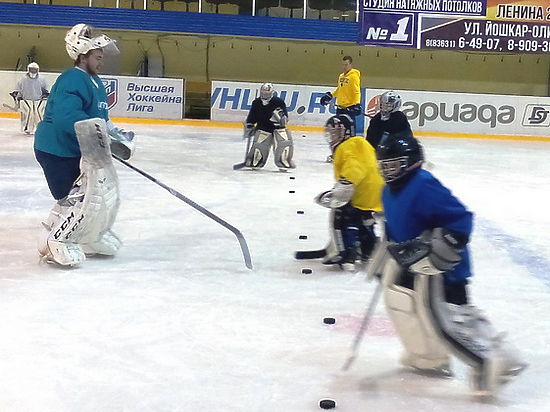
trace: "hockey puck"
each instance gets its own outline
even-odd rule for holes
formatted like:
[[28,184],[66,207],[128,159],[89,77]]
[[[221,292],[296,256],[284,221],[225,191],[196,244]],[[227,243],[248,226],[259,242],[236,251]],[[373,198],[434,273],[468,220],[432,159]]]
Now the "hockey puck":
[[301,240],[306,240],[307,239],[307,235],[300,235],[299,238]]
[[297,113],[299,114],[302,114],[305,110],[305,106],[301,106],[297,109]]
[[294,176],[290,176],[289,178],[290,180],[294,180],[296,178]]
[[312,269],[307,268],[303,268],[305,269],[302,269],[302,274],[310,274],[312,273]]
[[298,209],[297,214],[302,214],[303,216],[304,212],[303,210],[299,210]]
[[323,323],[326,324],[331,324],[329,325],[335,324],[336,321],[335,318],[330,317],[326,317],[323,319]]
[[333,409],[336,407],[336,403],[334,400],[330,399],[321,399],[319,403],[320,408],[325,409]]
[[296,192],[293,190],[289,190],[289,194],[290,193],[292,194]]

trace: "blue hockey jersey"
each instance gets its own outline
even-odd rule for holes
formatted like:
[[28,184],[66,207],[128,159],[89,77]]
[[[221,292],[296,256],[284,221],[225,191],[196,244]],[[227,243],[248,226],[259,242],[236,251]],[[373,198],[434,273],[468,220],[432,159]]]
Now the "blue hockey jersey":
[[62,157],[80,157],[80,150],[74,127],[74,122],[98,117],[108,120],[108,108],[106,91],[100,78],[96,75],[91,75],[78,68],[71,68],[62,73],[56,81],[51,90],[45,110],[44,120],[39,123],[35,135],[34,149]]
[[[397,189],[390,189],[387,185],[384,189],[382,196],[384,211],[387,224],[387,233],[390,241],[401,242],[417,237],[426,230],[442,227],[468,236],[472,233],[473,216],[457,198],[428,171],[420,169],[413,175],[405,185]],[[462,253],[462,261],[451,271],[444,274],[447,282],[461,281],[471,275],[469,253],[466,247]]]

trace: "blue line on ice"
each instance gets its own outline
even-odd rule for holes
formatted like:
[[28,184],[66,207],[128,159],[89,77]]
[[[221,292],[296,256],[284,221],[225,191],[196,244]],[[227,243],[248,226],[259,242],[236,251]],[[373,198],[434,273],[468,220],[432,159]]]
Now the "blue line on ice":
[[550,287],[550,260],[540,253],[535,250],[524,240],[515,236],[505,233],[499,229],[499,227],[489,220],[477,217],[475,223],[480,230],[491,242],[495,247],[508,253],[513,262],[523,267],[532,275],[543,282],[546,286]]

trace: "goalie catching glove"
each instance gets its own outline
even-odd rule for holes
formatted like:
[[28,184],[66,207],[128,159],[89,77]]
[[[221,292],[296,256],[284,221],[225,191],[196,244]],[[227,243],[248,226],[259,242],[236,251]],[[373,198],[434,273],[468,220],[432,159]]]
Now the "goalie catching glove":
[[339,179],[331,190],[323,192],[316,196],[314,200],[318,204],[324,207],[331,208],[338,208],[343,206],[348,203],[351,199],[355,190],[354,185],[350,182],[344,179]]
[[426,231],[418,238],[403,242],[389,245],[388,250],[394,259],[403,267],[417,274],[424,275],[436,275],[449,271],[461,262],[461,254],[468,240],[464,235],[452,232],[443,228],[436,228],[431,231]]
[[121,128],[115,127],[110,119],[107,123],[108,133],[111,141],[110,145],[112,154],[124,160],[128,160],[132,156],[135,149],[135,136],[134,132],[130,131],[126,131]]

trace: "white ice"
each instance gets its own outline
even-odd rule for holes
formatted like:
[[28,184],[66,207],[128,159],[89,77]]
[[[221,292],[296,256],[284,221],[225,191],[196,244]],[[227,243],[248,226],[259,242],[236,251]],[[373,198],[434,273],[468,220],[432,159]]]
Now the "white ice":
[[[380,302],[353,369],[346,373],[340,371],[374,288],[361,274],[343,273],[323,267],[318,261],[294,261],[294,250],[322,248],[327,240],[327,210],[315,205],[311,198],[332,185],[331,165],[323,162],[329,151],[321,134],[295,132],[297,170],[280,174],[270,160],[262,171],[233,171],[231,165],[242,161],[244,148],[240,130],[203,127],[127,125],[135,130],[140,144],[131,162],[238,227],[248,240],[255,269],[246,270],[235,236],[154,184],[121,165],[117,165],[123,200],[115,228],[126,244],[115,259],[89,259],[80,269],[64,270],[38,262],[36,243],[41,224],[53,203],[39,167],[33,157],[32,139],[18,133],[18,120],[0,120],[0,412],[129,411],[298,412],[319,411],[319,399],[335,398],[338,411],[550,411],[550,244],[548,143],[423,138],[432,171],[476,213],[476,227],[471,246],[474,259],[473,300],[520,349],[531,367],[493,399],[481,403],[469,396],[465,366],[455,360],[456,379],[441,380],[414,374],[399,366],[400,344]],[[333,327],[321,323],[324,316],[336,317]],[[310,276],[300,273],[306,267],[314,270]]]

